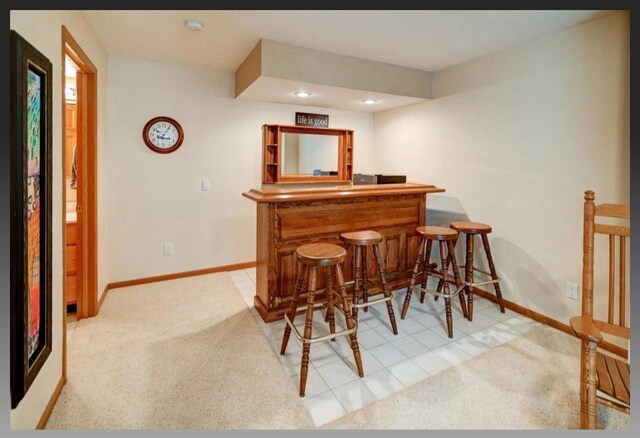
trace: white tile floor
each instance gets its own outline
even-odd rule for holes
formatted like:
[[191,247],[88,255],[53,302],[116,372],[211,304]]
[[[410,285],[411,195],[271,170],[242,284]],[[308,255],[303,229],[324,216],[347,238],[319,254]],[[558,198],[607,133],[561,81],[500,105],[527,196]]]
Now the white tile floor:
[[[365,373],[364,379],[358,377],[354,360],[346,336],[333,341],[312,345],[306,392],[302,402],[316,426],[330,422],[399,391],[447,368],[458,365],[474,356],[526,333],[541,324],[508,310],[503,315],[495,304],[477,296],[474,301],[474,315],[472,323],[463,317],[458,300],[453,301],[454,339],[447,338],[443,300],[435,301],[428,296],[422,305],[414,294],[406,320],[399,319],[405,292],[403,288],[394,292],[394,304],[399,332],[396,336],[391,332],[385,305],[371,306],[368,312],[359,311],[358,339]],[[284,320],[266,324],[254,308],[256,270],[252,268],[229,273],[285,370],[291,378],[293,392],[298,393],[301,356],[301,346],[292,335],[285,356],[279,356],[280,344],[284,327]],[[314,316],[314,337],[328,333],[328,327],[323,318],[324,312],[317,312]],[[299,315],[294,322],[301,332],[305,319]],[[345,327],[343,315],[336,311],[336,323]]]

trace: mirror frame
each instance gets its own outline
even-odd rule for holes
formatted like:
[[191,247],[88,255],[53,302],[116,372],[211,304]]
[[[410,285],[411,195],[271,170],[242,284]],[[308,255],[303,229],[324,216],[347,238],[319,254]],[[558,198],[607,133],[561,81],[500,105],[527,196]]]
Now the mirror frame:
[[[283,184],[306,183],[339,182],[351,182],[353,177],[353,130],[332,128],[321,128],[300,126],[265,124],[263,128],[263,184]],[[282,173],[282,136],[286,133],[294,133],[318,135],[332,135],[338,137],[338,175],[288,175]]]

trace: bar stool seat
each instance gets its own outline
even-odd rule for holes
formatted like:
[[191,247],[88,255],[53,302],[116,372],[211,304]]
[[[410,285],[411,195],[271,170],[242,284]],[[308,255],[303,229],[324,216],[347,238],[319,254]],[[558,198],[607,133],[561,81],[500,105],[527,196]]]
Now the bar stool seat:
[[339,245],[324,243],[313,243],[300,246],[296,250],[297,259],[300,263],[311,266],[331,266],[343,263],[346,257],[346,250]]
[[491,233],[492,229],[490,225],[485,224],[481,223],[466,221],[455,221],[450,224],[450,227],[458,232],[462,232],[466,234],[476,234]]
[[340,235],[341,240],[346,243],[352,245],[370,245],[379,243],[383,241],[383,236],[378,232],[370,230],[366,230],[364,231],[360,231],[344,233]]
[[[298,266],[295,287],[289,309],[284,315],[285,325],[281,346],[280,354],[284,356],[291,333],[303,344],[302,350],[299,394],[302,398],[305,394],[309,364],[310,348],[311,343],[333,340],[339,336],[348,336],[359,376],[364,377],[362,361],[356,334],[357,330],[357,323],[353,318],[347,296],[342,268],[342,264],[346,257],[346,250],[338,245],[326,243],[313,243],[303,245],[297,248],[295,252]],[[324,307],[321,303],[315,303],[319,267],[324,269],[327,300],[326,304],[330,331],[330,335],[312,337],[313,325],[313,312]],[[334,313],[334,306],[344,315],[347,328],[336,333]],[[300,334],[293,322],[298,310],[305,310],[304,334]],[[307,302],[303,309],[297,309],[305,282],[307,286]],[[337,292],[333,290],[332,270],[338,287]]]
[[450,228],[441,227],[437,226],[422,226],[415,229],[423,238],[433,240],[443,241],[456,240],[458,236],[458,233]]
[[[383,241],[383,237],[381,233],[373,230],[365,230],[352,232],[342,233],[339,238],[346,244],[354,246],[354,272],[353,305],[353,317],[357,322],[358,314],[358,309],[362,308],[366,313],[369,306],[385,302],[387,307],[391,328],[394,335],[398,334],[397,324],[395,318],[392,302],[393,297],[390,291],[386,281],[384,269],[384,264],[379,247],[379,243]],[[383,298],[371,301],[368,298],[368,286],[367,247],[372,247],[374,258],[376,263],[383,294]],[[359,302],[361,287],[362,289],[362,303]]]

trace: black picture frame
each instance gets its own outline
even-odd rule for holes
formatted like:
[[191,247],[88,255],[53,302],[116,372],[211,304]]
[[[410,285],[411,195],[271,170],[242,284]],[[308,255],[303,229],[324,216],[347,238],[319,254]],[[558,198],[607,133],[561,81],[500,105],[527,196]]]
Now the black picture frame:
[[[52,65],[50,61],[16,32],[10,30],[10,155],[11,163],[10,188],[11,192],[10,207],[10,329],[11,409],[15,408],[23,398],[50,355],[52,350],[52,145]],[[39,96],[38,117],[39,129],[33,129],[32,137],[39,135],[35,149],[39,150],[38,160],[31,160],[39,171],[37,176],[29,178],[28,168],[28,153],[27,112],[29,108],[28,77],[38,77],[39,92],[32,92],[31,96]],[[33,351],[29,352],[29,321],[30,299],[32,292],[29,288],[29,274],[39,284],[37,305],[38,339],[31,344]],[[29,269],[27,234],[30,230],[28,221],[37,209],[39,219],[32,231],[39,230],[38,238],[31,240],[38,243],[37,256]],[[29,189],[33,195],[29,199]]]

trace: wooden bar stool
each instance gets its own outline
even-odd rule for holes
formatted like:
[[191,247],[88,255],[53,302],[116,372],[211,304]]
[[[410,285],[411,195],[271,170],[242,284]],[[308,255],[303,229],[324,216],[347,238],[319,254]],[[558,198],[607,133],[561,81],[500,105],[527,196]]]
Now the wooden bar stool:
[[[345,244],[355,246],[354,257],[355,274],[354,278],[353,301],[353,316],[357,321],[358,309],[361,308],[367,313],[369,306],[380,303],[386,302],[389,318],[393,333],[397,336],[398,332],[393,307],[392,300],[393,296],[389,290],[386,280],[384,270],[384,266],[380,252],[379,243],[383,241],[383,236],[378,232],[370,230],[360,231],[343,233],[339,236]],[[367,273],[367,247],[372,247],[383,292],[383,298],[372,301],[368,301],[368,283],[369,281]],[[360,289],[361,285],[363,302],[360,304]]]
[[[310,344],[333,339],[339,336],[349,336],[359,376],[364,377],[361,356],[356,336],[357,322],[353,319],[349,305],[341,266],[346,257],[346,250],[339,245],[323,243],[314,243],[300,246],[296,250],[296,260],[298,264],[296,283],[290,306],[284,317],[286,324],[283,335],[280,355],[284,355],[292,330],[296,338],[303,343],[299,395],[304,397],[309,363]],[[313,312],[324,307],[321,303],[315,303],[315,296],[317,284],[317,274],[320,267],[324,268],[327,297],[327,310],[329,314],[330,334],[314,338],[312,336],[312,326]],[[308,275],[307,305],[301,309],[306,311],[305,318],[304,334],[301,336],[294,324],[299,299],[306,275]],[[343,313],[346,321],[347,329],[335,333],[334,306]],[[335,272],[335,276],[339,292],[334,292],[331,273],[332,267]],[[334,302],[334,295],[338,295],[340,301]]]
[[[493,284],[501,313],[505,312],[499,281],[494,264],[487,235],[492,231],[491,226],[480,223],[464,221],[458,221],[450,223],[450,228],[458,232],[466,234],[466,261],[464,266],[465,270],[465,287],[467,295],[468,305],[468,319],[472,322],[473,312],[473,287],[477,287],[489,284]],[[480,234],[484,248],[490,271],[488,272],[474,267],[474,237]],[[474,283],[474,272],[478,272],[487,276],[491,277],[491,280]]]
[[[445,308],[448,337],[453,338],[453,320],[451,310],[451,297],[459,296],[463,314],[467,315],[466,303],[460,292],[465,288],[460,278],[455,256],[455,250],[454,243],[457,239],[458,233],[450,228],[431,226],[422,226],[415,229],[421,238],[418,252],[414,266],[412,276],[406,294],[401,316],[403,320],[408,310],[413,290],[417,289],[424,293],[429,293],[437,296],[443,296],[445,300]],[[439,247],[442,265],[440,274],[434,272],[430,267],[429,259],[434,240],[439,242]],[[457,289],[452,293],[450,292],[448,278],[448,267],[450,259],[454,274],[454,279]],[[429,274],[441,279],[437,290],[427,289],[427,282]],[[416,280],[422,274],[422,282],[420,287],[415,286]]]

